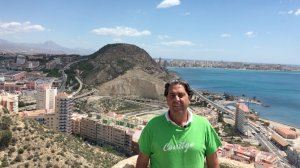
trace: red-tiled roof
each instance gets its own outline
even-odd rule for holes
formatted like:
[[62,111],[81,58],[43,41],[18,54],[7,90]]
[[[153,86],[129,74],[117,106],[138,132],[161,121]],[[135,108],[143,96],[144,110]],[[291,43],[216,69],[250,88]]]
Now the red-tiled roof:
[[283,147],[285,147],[289,145],[287,141],[286,141],[282,138],[279,136],[275,134],[272,134],[271,139],[273,140]]

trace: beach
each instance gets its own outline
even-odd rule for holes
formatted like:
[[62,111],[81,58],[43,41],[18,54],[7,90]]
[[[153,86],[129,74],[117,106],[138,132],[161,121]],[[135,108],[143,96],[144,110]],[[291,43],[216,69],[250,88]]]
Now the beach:
[[278,122],[266,119],[259,118],[261,119],[259,120],[262,120],[266,122],[269,122],[270,124],[270,126],[269,127],[273,129],[273,128],[280,127],[290,128],[294,128],[297,134],[297,137],[299,138],[293,139],[284,139],[286,140],[293,144],[292,146],[296,148],[300,148],[300,129],[292,126],[288,125]]

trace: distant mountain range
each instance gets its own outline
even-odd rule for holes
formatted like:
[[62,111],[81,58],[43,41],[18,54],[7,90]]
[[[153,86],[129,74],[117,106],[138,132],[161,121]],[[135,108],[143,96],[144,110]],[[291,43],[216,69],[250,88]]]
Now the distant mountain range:
[[0,52],[9,53],[15,53],[34,54],[72,54],[87,55],[93,53],[94,51],[90,49],[74,48],[72,49],[61,46],[56,43],[52,41],[47,41],[43,43],[19,43],[11,42],[6,40],[0,39]]

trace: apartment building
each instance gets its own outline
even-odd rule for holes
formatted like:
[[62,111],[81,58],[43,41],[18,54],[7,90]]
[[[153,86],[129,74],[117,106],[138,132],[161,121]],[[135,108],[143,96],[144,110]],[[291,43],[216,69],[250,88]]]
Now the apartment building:
[[27,83],[24,81],[3,81],[5,82],[0,82],[0,90],[3,90],[7,92],[12,93],[20,92],[24,90],[28,90]]
[[249,114],[249,109],[247,105],[241,102],[240,102],[236,104],[236,108],[235,123],[235,127],[238,131],[244,135],[248,136],[248,116],[250,113]]
[[71,133],[71,115],[73,112],[73,99],[72,95],[67,95],[69,94],[63,92],[56,95],[56,106],[55,111],[57,115],[58,121],[58,130],[69,134]]
[[132,137],[134,132],[132,131],[127,127],[121,125],[117,125],[112,123],[109,124],[102,121],[103,122],[97,122],[97,144],[102,145],[110,145],[114,147],[115,149],[128,154],[132,152]]
[[[80,123],[80,135],[84,138],[95,143],[96,143],[101,146],[105,146],[108,145],[121,152],[131,155],[136,151],[132,148],[135,148],[132,141],[135,134],[135,130],[131,129],[132,125],[126,123],[123,121],[113,119],[115,118],[108,117],[104,117],[99,115],[96,115],[88,117],[84,118],[85,117],[81,118]],[[73,133],[78,131],[77,128],[76,130],[72,130]],[[76,127],[71,127],[74,128]]]
[[39,109],[41,110],[25,111],[19,113],[19,114],[21,117],[35,120],[41,124],[42,124],[52,129],[57,130],[58,130],[58,122],[56,113],[52,110],[53,111],[48,111],[45,109]]
[[286,150],[287,148],[290,144],[283,138],[279,135],[275,133],[274,132],[271,136],[271,139],[270,140],[278,147],[282,150]]
[[51,129],[58,130],[59,130],[58,127],[58,116],[54,111],[52,112],[48,112],[44,114],[44,124]]
[[[71,125],[72,127],[71,116],[71,115],[73,111],[73,101],[72,96],[65,93],[54,94],[50,92],[53,96],[44,97],[44,92],[40,99],[46,99],[48,98],[52,100],[42,100],[41,102],[45,103],[45,101],[49,104],[45,106],[40,109],[31,111],[25,111],[19,114],[23,117],[33,119],[46,126],[52,129],[56,130],[70,134],[72,130]],[[39,98],[38,101],[40,101]]]
[[8,71],[4,73],[5,82],[6,81],[14,81],[21,80],[25,79],[26,75],[26,72],[24,71]]
[[296,131],[286,127],[277,127],[276,126],[275,131],[284,138],[287,139],[295,139],[297,138],[297,134]]
[[57,88],[51,88],[51,85],[53,84],[47,83],[37,84],[37,94],[36,98],[37,102],[36,105],[36,109],[40,109],[53,110],[55,109],[55,98],[57,94]]
[[93,142],[96,143],[97,139],[97,131],[96,133],[97,129],[97,120],[94,118],[86,117],[88,118],[83,118],[81,119],[80,128],[80,134],[83,138]]
[[81,130],[80,132],[81,123],[83,122],[81,122],[83,118],[85,118],[89,115],[84,114],[72,113],[71,118],[71,127],[72,133],[76,135],[80,135]]
[[4,92],[0,93],[0,105],[1,105],[7,109],[8,109],[9,112],[12,112],[17,113],[18,111],[18,95],[16,94],[12,94]]
[[271,153],[257,150],[256,148],[251,146],[249,147],[243,147],[237,144],[231,144],[224,142],[222,143],[224,143],[220,149],[218,151],[218,156],[223,158],[227,158],[241,162],[245,163],[250,164],[254,163],[255,167],[277,167],[278,162],[277,157],[277,156]]

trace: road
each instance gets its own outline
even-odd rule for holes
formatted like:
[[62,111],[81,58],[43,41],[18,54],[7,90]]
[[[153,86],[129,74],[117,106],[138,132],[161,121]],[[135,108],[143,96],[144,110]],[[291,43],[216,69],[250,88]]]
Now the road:
[[79,88],[74,92],[73,91],[72,96],[75,96],[76,95],[81,91],[83,84],[79,77],[75,76],[75,77],[79,84]]
[[198,92],[200,91],[193,90],[196,95],[201,99],[205,101],[210,104],[217,109],[222,112],[229,115],[233,120],[235,116],[235,112],[228,109],[222,105],[218,104],[207,98],[203,95],[200,93]]
[[67,77],[67,73],[66,75],[65,70],[69,69],[71,65],[80,61],[82,60],[77,60],[79,61],[75,61],[67,64],[63,69],[62,69],[58,71],[62,73],[62,84],[60,88],[59,87],[59,91],[63,92],[64,90],[65,92]]
[[287,167],[292,167],[284,157],[285,156],[282,156],[279,149],[272,143],[270,141],[266,135],[262,132],[257,132],[256,131],[256,127],[250,123],[248,123],[248,127],[251,133],[252,132],[256,132],[256,134],[255,137],[258,141],[260,141],[263,145],[264,146],[268,149],[268,151],[272,153],[278,157],[280,167],[284,168]]

